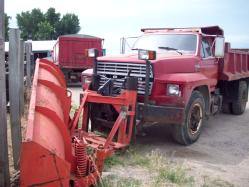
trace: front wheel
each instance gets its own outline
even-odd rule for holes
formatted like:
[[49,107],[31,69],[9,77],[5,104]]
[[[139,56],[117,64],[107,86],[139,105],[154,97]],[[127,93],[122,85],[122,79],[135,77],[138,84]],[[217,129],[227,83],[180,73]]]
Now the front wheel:
[[185,114],[184,124],[175,125],[173,128],[173,136],[176,141],[181,144],[185,145],[189,145],[195,142],[199,138],[201,131],[204,118],[205,114],[205,104],[204,99],[202,95],[199,91],[193,91],[193,92],[188,103],[186,107]]

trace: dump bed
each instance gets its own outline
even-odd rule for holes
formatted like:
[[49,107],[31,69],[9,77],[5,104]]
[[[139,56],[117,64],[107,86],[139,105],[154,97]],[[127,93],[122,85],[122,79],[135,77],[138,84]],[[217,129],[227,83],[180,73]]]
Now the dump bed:
[[230,43],[226,43],[225,48],[225,52],[224,63],[221,63],[221,69],[220,80],[227,80],[229,81],[236,80],[249,77],[249,49],[231,49],[230,47]]
[[102,49],[102,43],[103,39],[96,37],[88,35],[84,35],[77,34],[73,35],[67,35],[61,36],[58,38],[56,43],[53,49],[53,62],[61,68],[78,69],[85,69],[92,68],[93,64],[93,60],[87,56],[86,50],[90,48],[95,48],[99,50],[101,53]]

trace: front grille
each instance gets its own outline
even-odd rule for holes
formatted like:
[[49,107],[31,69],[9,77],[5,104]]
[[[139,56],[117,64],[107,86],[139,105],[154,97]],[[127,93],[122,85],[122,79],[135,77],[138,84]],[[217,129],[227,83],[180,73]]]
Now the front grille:
[[[145,94],[145,86],[146,68],[146,64],[126,63],[105,62],[98,62],[97,67],[97,74],[100,75],[100,86],[102,86],[107,80],[111,78],[114,79],[114,85],[117,87],[121,87],[123,84],[125,78],[128,74],[129,71],[131,71],[130,77],[137,77],[138,79],[138,94],[142,94],[141,95]],[[149,94],[151,94],[152,87],[153,83],[153,76],[152,67],[150,67],[150,73],[149,90]]]

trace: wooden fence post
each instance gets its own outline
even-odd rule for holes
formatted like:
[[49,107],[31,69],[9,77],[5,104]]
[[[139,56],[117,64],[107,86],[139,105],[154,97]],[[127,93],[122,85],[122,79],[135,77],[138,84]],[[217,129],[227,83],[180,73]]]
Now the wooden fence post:
[[25,46],[26,60],[26,86],[29,88],[31,88],[31,58],[32,48],[32,44],[31,42],[27,42],[26,44],[25,42]]
[[19,79],[20,81],[19,86],[20,92],[19,97],[20,95],[20,112],[22,116],[24,113],[24,41],[22,40],[20,40],[20,47],[19,54],[20,52],[19,66],[20,70],[19,72],[20,74],[18,75],[20,79]]
[[5,62],[5,51],[4,34],[5,36],[4,27],[4,0],[0,0],[0,151],[0,186],[6,187],[10,186],[9,164],[8,155],[8,147],[7,132],[6,101],[6,91]]
[[10,106],[10,120],[11,126],[12,146],[13,152],[14,168],[17,169],[19,168],[20,144],[21,146],[21,125],[20,104],[20,72],[20,30],[16,29],[10,29],[9,36],[9,84]]

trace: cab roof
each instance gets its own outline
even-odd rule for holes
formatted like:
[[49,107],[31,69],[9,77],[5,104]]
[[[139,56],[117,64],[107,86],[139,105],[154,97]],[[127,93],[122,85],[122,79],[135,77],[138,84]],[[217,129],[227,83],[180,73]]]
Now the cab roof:
[[93,39],[99,39],[103,40],[104,39],[95,36],[83,34],[69,34],[67,35],[62,35],[58,37],[61,38],[78,38]]
[[145,28],[141,29],[141,31],[146,33],[157,32],[168,32],[172,31],[179,32],[196,32],[201,34],[212,35],[219,35],[223,36],[224,34],[223,30],[218,26],[209,26],[207,27],[195,27],[179,28]]

